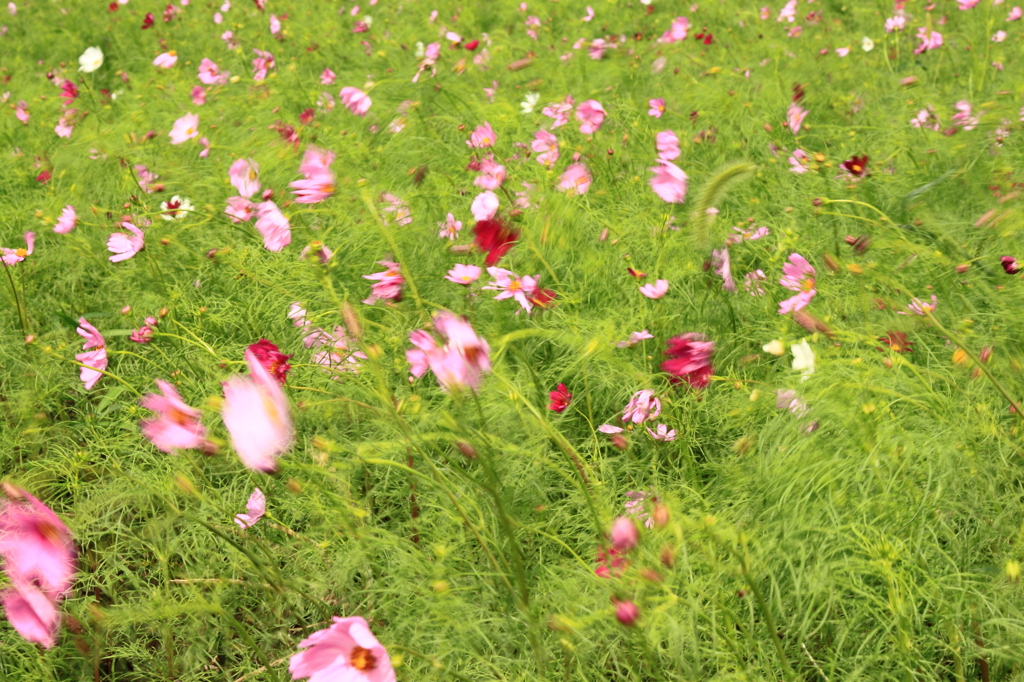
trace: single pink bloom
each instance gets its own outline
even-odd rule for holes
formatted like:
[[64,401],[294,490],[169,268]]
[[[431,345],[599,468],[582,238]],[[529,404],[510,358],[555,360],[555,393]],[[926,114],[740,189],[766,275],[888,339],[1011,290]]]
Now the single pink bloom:
[[371,296],[361,302],[372,305],[379,300],[401,300],[404,278],[401,273],[400,264],[389,261],[378,261],[377,263],[384,266],[386,270],[362,277],[366,279],[375,281],[371,288]]
[[233,162],[229,169],[229,176],[231,184],[236,188],[240,196],[250,198],[261,189],[261,185],[258,179],[259,168],[259,164],[250,158],[240,158]]
[[193,104],[200,106],[204,105],[206,101],[206,90],[201,85],[197,85],[192,88],[191,97]]
[[603,424],[596,429],[600,432],[608,434],[615,434],[623,432],[623,428],[608,424]]
[[628,340],[618,342],[615,347],[622,348],[626,348],[635,345],[641,341],[654,338],[654,336],[645,329],[643,330],[631,333]]
[[656,145],[658,152],[658,158],[667,161],[672,161],[680,156],[679,139],[675,133],[669,129],[665,131],[661,131],[656,134]]
[[577,119],[581,121],[580,132],[586,134],[593,134],[601,128],[606,115],[606,113],[601,104],[595,100],[586,100],[578,105],[575,112]]
[[662,98],[649,99],[649,108],[648,115],[659,119],[665,113],[666,109],[665,100]]
[[443,223],[439,223],[440,230],[438,236],[443,239],[446,238],[453,241],[457,235],[461,230],[463,226],[462,222],[455,219],[454,215],[448,212],[446,222]]
[[207,158],[210,152],[211,144],[208,138],[204,136],[199,139],[199,142],[202,148],[199,154],[199,158]]
[[494,161],[493,158],[485,158],[480,163],[480,175],[474,179],[474,184],[485,190],[493,190],[498,189],[505,179],[505,167]]
[[251,202],[250,200],[240,196],[234,196],[227,199],[228,206],[224,212],[229,215],[233,223],[237,223],[250,220],[256,209],[256,205]]
[[153,336],[154,330],[158,323],[155,317],[147,317],[144,324],[140,328],[133,330],[129,338],[133,342],[143,344],[151,342]]
[[280,32],[282,27],[279,19],[275,14],[271,14],[269,18],[269,28],[272,35],[276,35]]
[[120,262],[131,258],[144,248],[144,235],[142,230],[130,222],[121,222],[121,227],[127,229],[130,233],[116,232],[111,234],[107,242],[107,249],[115,255],[108,258],[112,262]]
[[614,43],[610,43],[601,37],[596,39],[592,40],[588,48],[588,56],[593,60],[598,60],[602,59],[607,49],[616,47]]
[[905,28],[906,22],[905,16],[901,15],[897,15],[886,19],[885,24],[885,31],[888,33],[901,31]]
[[23,100],[18,102],[15,108],[15,113],[18,120],[24,125],[28,125],[30,119],[30,115],[28,109],[28,104]]
[[174,66],[178,59],[177,55],[175,51],[169,51],[161,54],[155,58],[152,64],[160,68],[168,69]]
[[798,148],[794,150],[793,155],[789,157],[788,161],[791,166],[790,170],[795,173],[802,174],[809,170],[808,162],[809,160],[809,155],[803,150]]
[[1024,10],[1018,6],[1014,6],[1007,17],[1006,21],[1009,22],[1019,20],[1024,14]]
[[1007,35],[1005,31],[999,30],[991,38],[992,42],[1000,43],[1006,40]]
[[147,193],[152,193],[163,188],[163,185],[153,185],[154,181],[160,177],[149,171],[145,165],[137,164],[133,167],[137,175],[137,180],[140,187]]
[[493,147],[496,141],[496,134],[488,122],[484,122],[473,131],[470,138],[467,142],[467,145],[472,148],[482,148]]
[[497,212],[499,205],[499,197],[493,192],[488,190],[481,193],[474,198],[471,207],[471,211],[476,221],[481,221],[490,220]]
[[199,116],[189,112],[184,116],[176,120],[169,134],[172,144],[176,145],[198,136]]
[[560,190],[579,195],[586,193],[591,183],[592,178],[586,165],[582,163],[573,163],[565,170],[561,176],[559,186]]
[[681,41],[686,39],[690,25],[689,20],[685,17],[676,17],[673,21],[670,30],[665,32],[657,42],[670,44],[676,42]]
[[59,219],[55,225],[53,231],[60,234],[66,234],[72,231],[75,227],[77,223],[77,215],[73,205],[67,205],[63,210]]
[[156,384],[163,395],[148,393],[140,402],[142,407],[157,413],[156,418],[141,421],[140,425],[143,435],[151,441],[155,447],[164,452],[171,453],[175,450],[201,448],[206,442],[206,431],[200,420],[203,412],[184,403],[173,384],[156,378]]
[[258,56],[251,61],[254,70],[253,79],[258,82],[266,79],[269,70],[275,68],[275,61],[274,57],[270,52],[254,49],[253,52]]
[[840,57],[846,57],[850,51],[850,47],[842,47],[835,50],[836,54]]
[[482,271],[480,267],[474,265],[456,264],[453,268],[449,270],[446,279],[457,284],[468,285],[477,280],[480,276]]
[[620,552],[628,552],[637,546],[639,539],[639,532],[633,520],[627,516],[621,516],[616,519],[611,528],[609,538],[613,547]]
[[936,49],[943,45],[943,35],[936,31],[930,31],[925,27],[919,27],[917,37],[920,42],[918,46],[914,49],[914,54],[920,54],[929,50]]
[[573,100],[571,96],[567,96],[564,102],[560,103],[551,103],[542,110],[542,114],[550,118],[554,119],[551,128],[552,130],[562,126],[569,122],[568,114],[573,108]]
[[964,11],[972,9],[979,4],[980,0],[957,0],[960,10]]
[[230,72],[221,72],[216,63],[207,58],[203,58],[199,67],[198,74],[198,78],[203,84],[210,85],[223,85],[227,83],[230,75]]
[[16,586],[32,585],[46,593],[53,600],[63,596],[70,590],[76,569],[75,564],[76,551],[68,528],[48,506],[23,490],[9,486],[8,497],[0,507],[0,554],[3,558],[4,570]]
[[289,222],[274,202],[270,200],[257,203],[257,219],[255,225],[256,230],[263,236],[264,248],[270,251],[280,251],[291,242],[291,227]]
[[354,87],[344,87],[340,92],[340,96],[343,103],[352,113],[362,117],[365,116],[372,104],[372,100],[366,93],[359,89]]
[[277,458],[290,447],[294,439],[294,434],[288,401],[278,381],[262,365],[251,350],[246,349],[245,358],[250,371],[250,377],[234,376],[224,383],[224,400],[221,414],[224,423],[229,432],[232,446],[245,466],[253,471],[272,473],[277,469]]
[[548,168],[552,167],[559,157],[559,152],[558,141],[555,135],[545,130],[538,130],[535,134],[535,139],[531,142],[531,147],[534,152],[538,152],[537,161]]
[[648,169],[656,174],[649,182],[655,193],[663,200],[670,203],[681,203],[685,201],[688,184],[688,176],[672,162],[661,159],[657,159],[658,166]]
[[642,285],[639,289],[641,294],[651,299],[659,299],[666,295],[669,288],[669,284],[668,280],[660,279],[655,282]]
[[[645,427],[650,436],[655,440],[665,442],[670,442],[676,440],[677,434],[674,429],[670,430],[665,424],[659,424],[655,430]],[[648,519],[649,527],[654,524],[652,519]]]
[[736,290],[736,286],[731,274],[731,268],[729,251],[727,247],[713,250],[711,262],[715,273],[723,279],[723,289],[734,294]]
[[[70,139],[74,130],[74,125],[65,117],[61,117],[54,129],[55,133],[61,138]],[[68,113],[74,112],[74,110],[69,110]]]
[[471,325],[462,318],[446,312],[440,312],[434,316],[434,326],[445,342],[442,346],[425,330],[415,330],[409,335],[414,348],[405,352],[411,367],[411,374],[415,377],[422,376],[428,368],[434,373],[440,386],[446,391],[469,389],[475,390],[479,385],[482,375],[490,371],[489,346],[485,340],[477,336]]
[[320,81],[322,85],[331,85],[335,82],[336,74],[329,68],[325,68],[320,77]]
[[808,305],[816,294],[815,282],[816,272],[806,259],[794,252],[789,258],[789,262],[783,265],[783,275],[779,283],[786,288],[792,291],[798,292],[797,295],[780,303],[779,314],[787,314],[801,309]]
[[495,280],[482,288],[486,290],[492,290],[500,292],[493,299],[502,300],[513,298],[519,303],[526,312],[530,312],[533,305],[531,298],[537,289],[536,279],[530,276],[520,277],[511,271],[496,267],[488,267],[487,272]]
[[264,515],[266,511],[266,498],[264,493],[257,487],[253,491],[248,500],[246,506],[246,513],[239,513],[234,518],[235,522],[239,525],[242,530],[248,529],[257,523]]
[[56,643],[60,622],[60,614],[55,600],[34,585],[30,584],[16,584],[15,586],[0,593],[0,603],[10,624],[27,642],[40,644],[45,649],[52,648]]
[[933,312],[937,307],[937,297],[932,294],[930,303],[917,298],[912,298],[911,302],[907,308],[916,315],[925,316],[929,313]]
[[799,132],[809,111],[804,109],[795,103],[791,103],[787,111],[787,122],[790,129],[794,135]]
[[973,130],[979,124],[979,116],[985,112],[981,111],[977,116],[972,115],[972,107],[968,101],[963,100],[956,103],[955,106],[957,113],[952,116],[952,121],[955,126],[960,127],[967,131]]
[[27,247],[18,249],[6,248],[0,249],[0,261],[5,266],[12,266],[24,260],[27,256],[32,254],[34,250],[35,236],[35,232],[25,232],[24,237]]
[[328,171],[308,176],[304,179],[291,182],[289,186],[293,188],[296,196],[295,203],[302,204],[308,204],[319,203],[332,195],[335,190],[335,177],[334,172]]
[[312,678],[310,682],[395,682],[396,676],[387,651],[372,634],[366,621],[362,617],[334,618],[331,627],[314,633],[299,643],[299,647],[309,647],[291,657],[289,668],[293,680]]
[[649,389],[638,391],[631,399],[624,410],[621,421],[625,422],[630,421],[634,423],[642,423],[649,419],[655,419],[661,412],[661,404],[659,399],[655,396],[653,391]]
[[777,22],[781,22],[784,20],[790,23],[794,22],[795,20],[797,5],[797,0],[788,0],[786,4],[780,12],[777,18]]
[[79,319],[79,326],[75,331],[81,336],[87,340],[82,349],[87,352],[76,354],[76,360],[86,366],[80,368],[80,379],[87,390],[91,389],[97,382],[108,365],[108,360],[104,338],[97,329],[87,322],[84,317]]

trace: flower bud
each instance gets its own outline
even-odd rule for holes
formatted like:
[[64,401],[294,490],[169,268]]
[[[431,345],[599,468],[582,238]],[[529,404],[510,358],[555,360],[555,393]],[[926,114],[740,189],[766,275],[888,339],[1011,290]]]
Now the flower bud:
[[616,519],[611,528],[610,539],[614,548],[622,552],[627,552],[633,549],[637,545],[639,538],[639,533],[635,523],[629,517],[621,516]]
[[984,346],[979,354],[979,358],[982,363],[987,363],[992,355],[993,350],[993,346]]
[[670,511],[667,505],[660,503],[655,506],[652,516],[655,527],[661,528],[668,524],[670,517]]
[[674,548],[671,543],[666,543],[661,549],[659,558],[662,565],[669,568],[674,565],[675,557]]
[[614,434],[610,437],[610,441],[613,446],[620,450],[626,450],[629,446],[628,440],[621,434]]
[[964,263],[956,266],[956,273],[962,274],[966,272],[970,269],[971,265],[968,263]]
[[456,443],[457,448],[461,451],[464,456],[471,460],[477,458],[477,452],[474,447],[470,444],[461,440]]
[[639,616],[639,609],[633,602],[625,600],[615,600],[615,617],[620,623],[626,626],[633,626]]

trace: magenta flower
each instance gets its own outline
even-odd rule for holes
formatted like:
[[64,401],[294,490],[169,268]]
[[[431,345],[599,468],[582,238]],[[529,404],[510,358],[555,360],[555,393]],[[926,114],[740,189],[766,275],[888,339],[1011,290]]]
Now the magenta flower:
[[206,100],[206,90],[201,85],[197,85],[192,89],[191,94],[192,102],[197,106],[201,106],[205,104]]
[[15,586],[0,593],[0,602],[11,625],[27,642],[40,644],[45,649],[52,648],[56,643],[60,622],[60,614],[55,600],[33,584],[15,584]]
[[809,170],[808,162],[809,160],[809,156],[803,149],[798,148],[794,150],[793,155],[789,157],[788,161],[791,166],[790,170],[795,173],[802,174]]
[[670,30],[665,32],[657,42],[670,44],[681,41],[686,39],[690,25],[689,20],[685,17],[676,17],[672,22]]
[[158,323],[155,317],[147,317],[144,323],[140,328],[133,330],[129,338],[133,342],[143,344],[149,343],[152,339],[154,330]]
[[723,289],[734,294],[736,290],[736,285],[732,277],[731,272],[730,255],[727,247],[713,250],[711,261],[712,267],[716,275],[720,276],[723,280]]
[[610,542],[614,548],[620,552],[628,552],[635,548],[639,540],[639,532],[636,525],[630,517],[626,516],[619,516],[612,525],[609,535]]
[[15,585],[32,585],[46,593],[53,600],[63,596],[70,590],[76,569],[75,564],[76,551],[68,528],[48,506],[23,490],[5,485],[5,491],[9,498],[0,505],[0,555],[4,560],[4,571]]
[[321,84],[326,86],[330,86],[334,83],[336,78],[336,74],[329,68],[325,68],[321,74],[320,79]]
[[671,130],[667,130],[656,133],[656,145],[658,152],[658,158],[667,161],[672,161],[680,156],[679,139],[675,133]]
[[537,283],[535,278],[528,276],[521,278],[513,272],[497,267],[488,267],[487,272],[495,280],[482,288],[486,290],[492,290],[500,292],[493,299],[498,300],[504,300],[513,297],[527,313],[531,311],[533,304],[530,299],[537,290]]
[[649,107],[648,115],[655,118],[660,118],[665,113],[666,109],[665,99],[661,98],[653,98],[649,100]]
[[177,62],[178,58],[175,51],[171,51],[160,54],[156,57],[152,63],[155,66],[159,68],[168,69],[174,66]]
[[952,121],[955,126],[960,127],[967,131],[973,130],[979,123],[979,116],[985,112],[980,112],[977,117],[972,114],[972,107],[968,101],[963,100],[956,103],[955,106],[957,113],[952,116]]
[[661,370],[672,375],[671,382],[676,383],[683,379],[695,388],[705,388],[708,384],[713,371],[711,359],[715,347],[715,343],[699,333],[688,333],[670,338],[666,343],[667,347],[664,353],[667,359],[661,365]]
[[915,297],[911,299],[908,309],[915,314],[923,316],[933,312],[937,307],[937,297],[932,294],[930,303]]
[[362,277],[366,279],[375,281],[371,288],[371,296],[361,302],[371,305],[375,304],[378,300],[401,300],[402,290],[404,280],[398,263],[387,261],[377,261],[378,264],[385,266],[386,270]]
[[914,54],[920,54],[929,50],[936,49],[943,45],[943,35],[936,31],[930,31],[925,27],[919,27],[917,37],[920,42],[918,46],[914,49]]
[[201,411],[185,404],[173,385],[160,379],[154,380],[163,395],[148,393],[140,402],[142,407],[157,413],[156,418],[140,421],[140,427],[144,436],[152,442],[155,447],[164,452],[171,453],[180,449],[202,448],[206,443],[206,431],[200,420],[202,415]]
[[474,184],[485,190],[493,190],[498,189],[505,179],[506,170],[504,166],[499,164],[489,157],[482,160],[479,164],[481,174],[474,180]]
[[27,102],[20,100],[15,107],[15,113],[16,117],[22,124],[27,126],[30,119],[30,115]]
[[606,113],[601,104],[595,100],[586,100],[578,105],[575,112],[577,119],[581,121],[580,132],[588,135],[597,132],[601,127],[605,118]]
[[586,193],[591,183],[591,176],[586,165],[582,163],[573,163],[565,170],[561,176],[559,186],[562,191],[579,195]]
[[564,102],[560,103],[552,103],[541,110],[543,115],[553,119],[552,125],[550,126],[552,130],[567,124],[569,121],[568,114],[573,108],[573,100],[571,96],[567,96]]
[[203,58],[200,64],[198,72],[198,77],[201,83],[208,85],[223,85],[227,83],[230,76],[230,72],[221,72],[216,63],[207,58]]
[[645,389],[636,393],[631,399],[624,410],[621,420],[624,422],[631,421],[638,424],[657,417],[661,412],[661,403],[652,390]]
[[496,134],[488,122],[485,122],[473,131],[470,138],[466,143],[470,148],[485,148],[494,146],[496,139]]
[[669,280],[659,279],[656,282],[643,285],[639,287],[640,293],[646,297],[652,299],[659,299],[666,295],[669,288]]
[[275,252],[280,251],[291,242],[291,227],[288,220],[279,209],[275,202],[267,200],[256,205],[257,213],[257,219],[254,226],[263,238],[264,248]]
[[340,92],[340,96],[343,104],[354,114],[364,118],[372,104],[372,100],[366,93],[359,89],[354,87],[344,87]]
[[335,192],[335,174],[329,168],[312,174],[307,174],[304,179],[291,182],[288,186],[295,188],[293,192],[296,196],[295,203],[304,204],[320,203]]
[[439,238],[444,239],[454,240],[463,227],[462,222],[455,219],[454,215],[448,212],[446,222],[440,223],[437,225],[441,228],[438,234]]
[[670,203],[681,203],[685,201],[688,183],[688,176],[672,162],[661,159],[656,159],[657,166],[648,169],[656,174],[649,182],[655,193],[663,200]]
[[257,207],[248,199],[238,196],[227,198],[228,207],[225,209],[225,213],[229,215],[233,223],[237,223],[250,220]]
[[87,351],[76,355],[76,360],[86,366],[80,368],[80,379],[84,384],[85,389],[91,389],[97,382],[108,365],[108,361],[104,338],[97,329],[90,324],[83,317],[78,320],[79,324],[76,332],[86,340],[82,350]]
[[787,122],[790,129],[794,135],[799,133],[803,124],[803,122],[809,112],[794,102],[795,103],[791,103],[787,111]]
[[538,152],[537,161],[548,168],[552,167],[559,157],[559,152],[558,141],[555,135],[545,130],[540,130],[535,133],[535,139],[531,142],[531,147],[534,152]]
[[655,337],[645,329],[631,333],[628,339],[624,341],[619,341],[615,346],[619,348],[624,348],[633,346],[642,341],[654,338]]
[[252,61],[252,65],[254,70],[253,75],[254,80],[258,82],[265,80],[269,70],[275,68],[275,61],[274,57],[270,52],[254,49],[253,51],[257,56]]
[[364,619],[360,617],[339,618],[334,616],[332,626],[314,633],[299,643],[299,647],[309,647],[291,657],[289,668],[293,680],[312,677],[311,682],[395,682],[396,676],[386,649],[374,637]]
[[121,227],[125,228],[129,233],[116,232],[111,234],[107,242],[108,251],[116,254],[108,258],[112,262],[120,262],[131,258],[144,248],[144,235],[142,230],[130,222],[126,221],[121,223]]
[[199,116],[190,112],[175,121],[169,135],[172,144],[176,145],[198,136]]
[[453,268],[449,270],[445,279],[454,283],[464,285],[468,285],[477,280],[481,276],[481,267],[473,265],[456,264]]
[[271,14],[269,18],[269,29],[271,34],[276,35],[281,32],[282,26],[280,20],[275,14]]
[[239,158],[232,163],[229,170],[229,176],[231,184],[235,187],[241,197],[248,199],[261,190],[261,185],[258,179],[259,169],[259,164],[251,158]]
[[35,236],[35,232],[25,232],[24,237],[27,247],[18,249],[6,248],[0,249],[0,261],[5,266],[12,266],[23,261],[27,256],[32,254],[34,250]]
[[471,207],[471,211],[476,221],[484,221],[489,220],[494,217],[497,212],[499,205],[499,197],[491,191],[488,190],[481,193],[474,198]]
[[264,515],[266,511],[266,498],[264,493],[257,487],[253,491],[248,500],[246,506],[246,513],[239,513],[234,518],[235,523],[239,525],[242,530],[246,530],[256,524]]
[[290,447],[294,439],[294,434],[288,401],[279,383],[259,361],[253,352],[247,348],[245,358],[250,371],[250,377],[234,376],[224,382],[224,400],[221,412],[223,421],[230,435],[232,446],[246,467],[256,472],[273,473],[277,468],[277,458]]
[[960,10],[963,11],[972,9],[979,4],[980,0],[957,0]]
[[410,365],[410,372],[414,378],[421,376],[429,369],[433,372],[441,388],[447,391],[469,389],[474,390],[478,387],[483,374],[490,372],[489,346],[485,340],[477,336],[471,325],[464,319],[445,312],[434,315],[434,326],[446,343],[440,345],[432,335],[423,330],[416,330],[410,333],[410,340],[415,347],[405,352]]
[[72,231],[75,227],[77,223],[77,213],[72,205],[67,205],[63,210],[53,229],[54,232],[61,234],[66,234]]
[[783,274],[779,282],[782,286],[798,294],[780,303],[779,314],[786,314],[805,308],[816,294],[815,282],[816,272],[806,259],[794,252],[789,258],[789,262],[783,265]]

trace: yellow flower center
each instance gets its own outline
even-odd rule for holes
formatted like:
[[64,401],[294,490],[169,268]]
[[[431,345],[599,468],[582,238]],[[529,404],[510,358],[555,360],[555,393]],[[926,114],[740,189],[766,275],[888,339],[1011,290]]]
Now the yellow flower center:
[[812,291],[815,286],[815,280],[812,278],[806,278],[801,282],[800,286],[803,291],[808,292]]
[[15,250],[15,255],[20,258],[24,258],[28,255],[27,250],[24,248],[20,248]]
[[518,291],[522,289],[522,285],[520,281],[516,280],[511,282],[507,287],[508,291]]
[[350,662],[353,667],[362,672],[373,670],[377,664],[376,657],[369,650],[359,646],[355,646],[350,656]]

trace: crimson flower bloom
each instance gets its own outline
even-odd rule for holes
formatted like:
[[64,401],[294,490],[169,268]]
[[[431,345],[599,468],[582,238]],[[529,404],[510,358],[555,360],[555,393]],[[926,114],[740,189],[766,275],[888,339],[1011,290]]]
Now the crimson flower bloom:
[[688,333],[680,336],[673,337],[668,340],[665,355],[668,359],[661,364],[661,369],[672,375],[672,382],[677,383],[681,380],[685,380],[692,386],[696,388],[706,388],[713,370],[711,358],[715,345],[713,341],[708,341],[704,335],[699,333]]
[[518,238],[520,233],[499,218],[495,218],[478,221],[473,229],[474,235],[474,242],[477,248],[487,253],[485,264],[493,267],[512,247]]
[[571,403],[573,395],[569,393],[564,383],[560,383],[555,391],[549,392],[550,400],[549,409],[557,413],[562,413]]
[[864,177],[867,173],[867,166],[869,157],[866,155],[859,156],[855,155],[843,162],[840,167],[852,176],[859,178]]
[[250,345],[249,349],[254,355],[257,360],[281,385],[285,384],[287,375],[291,368],[287,361],[293,356],[281,353],[278,346],[268,340],[261,339],[255,343]]
[[878,350],[883,351],[887,349],[895,352],[904,353],[909,353],[913,352],[912,348],[913,342],[908,342],[906,333],[902,332],[888,331],[885,336],[879,337],[879,341],[884,344],[888,348],[878,348]]
[[607,578],[618,577],[625,571],[630,563],[622,556],[622,552],[611,545],[607,551],[603,549],[599,548],[596,554],[596,561],[598,565],[594,572],[598,577]]
[[144,30],[151,28],[154,25],[155,21],[153,14],[150,12],[145,15],[143,25],[142,23],[141,29]]
[[1006,273],[1011,275],[1018,274],[1022,269],[1021,264],[1014,258],[1010,256],[1005,256],[1001,258],[1001,265]]

